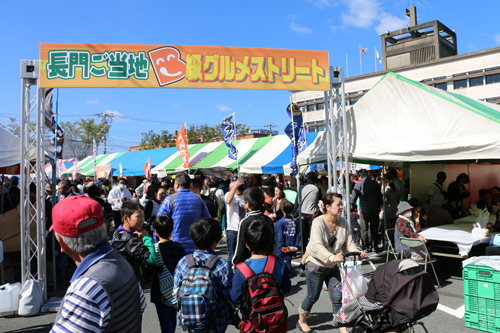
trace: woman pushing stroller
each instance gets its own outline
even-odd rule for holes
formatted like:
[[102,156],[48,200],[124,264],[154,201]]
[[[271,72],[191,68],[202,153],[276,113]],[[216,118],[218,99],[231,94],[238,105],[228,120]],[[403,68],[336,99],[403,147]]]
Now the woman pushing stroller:
[[[342,293],[340,272],[337,263],[342,262],[344,258],[341,251],[346,252],[358,251],[352,239],[349,226],[346,220],[342,215],[342,195],[335,193],[327,193],[319,202],[320,212],[324,213],[313,220],[311,228],[310,239],[303,258],[303,262],[306,266],[306,276],[307,294],[299,309],[299,320],[296,327],[303,333],[315,333],[307,324],[307,319],[314,304],[319,298],[324,281],[326,283],[334,314],[341,308]],[[367,258],[366,252],[360,252],[360,259]],[[341,327],[339,332],[347,332],[346,327]]]

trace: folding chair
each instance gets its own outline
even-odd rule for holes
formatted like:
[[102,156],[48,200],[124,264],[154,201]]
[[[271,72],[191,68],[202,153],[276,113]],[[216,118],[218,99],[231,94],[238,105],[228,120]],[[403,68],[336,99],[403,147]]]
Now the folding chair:
[[388,262],[389,258],[389,254],[393,254],[393,255],[397,261],[398,257],[398,253],[395,250],[394,246],[393,246],[395,230],[394,228],[390,228],[392,229],[387,229],[385,230],[385,234],[387,242],[387,250],[386,263]]
[[[418,261],[417,262],[420,266],[424,265],[424,270],[427,271],[427,264],[430,264],[434,273],[437,283],[438,287],[440,287],[440,283],[437,274],[433,265],[433,263],[437,261],[437,259],[433,259],[428,251],[424,241],[420,239],[414,238],[409,238],[401,237],[400,240],[402,246],[407,245],[410,249],[413,248],[424,246],[421,248],[425,248],[425,258],[424,262]],[[401,254],[401,256],[402,260],[405,256],[404,253],[404,248]]]

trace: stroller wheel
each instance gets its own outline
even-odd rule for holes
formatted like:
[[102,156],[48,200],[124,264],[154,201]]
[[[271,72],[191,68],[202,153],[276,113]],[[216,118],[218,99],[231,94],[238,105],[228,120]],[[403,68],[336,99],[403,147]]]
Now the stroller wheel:
[[429,332],[425,326],[424,323],[416,321],[408,325],[407,331],[411,333],[429,333]]

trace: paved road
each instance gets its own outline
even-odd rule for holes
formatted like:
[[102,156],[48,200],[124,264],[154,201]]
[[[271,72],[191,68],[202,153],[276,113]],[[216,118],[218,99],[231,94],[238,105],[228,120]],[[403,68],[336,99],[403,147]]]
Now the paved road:
[[[464,305],[463,292],[463,282],[461,276],[461,260],[447,259],[438,263],[438,273],[442,286],[438,291],[440,298],[440,307],[432,314],[421,321],[423,325],[417,327],[416,332],[430,332],[434,333],[445,332],[479,332],[465,327],[462,309],[460,317],[460,308]],[[43,333],[49,332],[56,314],[52,313],[27,318],[23,317],[0,318],[0,332],[17,332]],[[289,332],[300,333],[295,326],[298,319],[297,310],[306,294],[305,278],[292,277],[292,290],[286,297],[286,302],[289,312]],[[313,308],[313,313],[309,320],[311,326],[316,332],[327,331],[333,331],[330,324],[332,317],[331,303],[325,290]],[[148,306],[143,318],[143,332],[159,332],[159,324],[154,305],[149,302],[149,288],[145,289]],[[373,260],[376,266],[385,263],[385,257],[378,257]],[[364,273],[369,273],[373,270],[366,264],[362,265]],[[239,332],[236,328],[232,327],[227,330],[232,333]],[[219,247],[221,256],[225,256],[223,247]],[[176,330],[180,333],[183,330]]]

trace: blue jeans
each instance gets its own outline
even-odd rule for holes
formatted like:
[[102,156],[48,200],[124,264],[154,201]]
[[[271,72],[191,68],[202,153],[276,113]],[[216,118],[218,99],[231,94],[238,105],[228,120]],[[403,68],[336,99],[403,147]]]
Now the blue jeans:
[[237,243],[238,233],[237,231],[229,230],[227,230],[226,235],[227,241],[228,257],[228,261],[231,268],[232,266],[232,261],[236,247]]
[[177,312],[175,308],[168,306],[164,304],[155,303],[157,313],[159,320],[162,333],[171,333],[175,332],[176,326],[176,320]]
[[322,274],[310,272],[308,267],[306,269],[306,280],[307,292],[306,297],[302,303],[301,308],[305,311],[310,311],[317,300],[319,299],[324,281],[328,287],[328,292],[332,305],[333,313],[336,314],[342,305],[342,288],[340,272],[337,268],[333,273],[326,274]]

